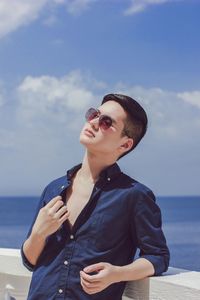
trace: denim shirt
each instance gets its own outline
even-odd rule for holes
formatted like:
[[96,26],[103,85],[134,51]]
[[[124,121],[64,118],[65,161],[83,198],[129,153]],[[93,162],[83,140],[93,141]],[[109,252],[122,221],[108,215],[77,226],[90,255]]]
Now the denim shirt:
[[[88,202],[76,220],[71,229],[67,220],[62,226],[53,234],[48,237],[44,248],[35,266],[31,265],[25,256],[21,247],[21,252],[24,265],[33,273],[29,291],[28,300],[59,300],[63,299],[74,300],[87,300],[91,299],[102,300],[121,300],[125,286],[125,282],[114,283],[101,292],[91,295],[87,294],[82,288],[80,284],[80,270],[87,266],[100,262],[107,262],[119,266],[123,266],[132,263],[138,247],[140,251],[139,256],[147,259],[153,264],[156,276],[167,270],[169,263],[169,251],[161,227],[161,212],[155,201],[154,195],[150,189],[121,172],[121,170],[116,163],[101,172],[100,177],[93,189],[92,193]],[[40,209],[45,205],[54,197],[58,195],[64,196],[74,174],[82,165],[78,165],[67,172],[67,177],[66,175],[55,180],[46,187],[41,197],[33,223]],[[30,235],[32,227],[31,225],[27,238]]]

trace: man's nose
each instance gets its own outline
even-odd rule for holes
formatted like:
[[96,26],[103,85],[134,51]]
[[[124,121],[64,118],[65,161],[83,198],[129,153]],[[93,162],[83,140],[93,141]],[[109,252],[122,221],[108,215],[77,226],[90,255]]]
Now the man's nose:
[[93,128],[97,131],[99,128],[99,117],[97,117],[93,119],[89,121],[89,122],[92,127]]

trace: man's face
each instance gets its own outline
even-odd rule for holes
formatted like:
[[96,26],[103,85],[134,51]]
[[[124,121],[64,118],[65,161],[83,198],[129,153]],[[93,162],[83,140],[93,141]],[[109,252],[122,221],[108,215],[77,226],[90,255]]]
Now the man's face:
[[99,117],[95,118],[90,121],[86,122],[80,134],[80,142],[90,151],[96,153],[106,154],[107,155],[116,153],[116,155],[121,154],[122,149],[120,148],[122,144],[126,142],[128,138],[127,136],[121,136],[124,128],[124,121],[126,118],[126,113],[122,107],[117,102],[113,101],[108,101],[99,107],[100,115],[105,115],[111,117],[113,121],[112,125],[107,129],[102,128],[99,124]]

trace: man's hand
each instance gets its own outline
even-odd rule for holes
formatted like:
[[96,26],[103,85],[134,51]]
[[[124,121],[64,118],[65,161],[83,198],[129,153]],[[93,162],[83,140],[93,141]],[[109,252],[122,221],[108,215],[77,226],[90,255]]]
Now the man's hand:
[[[93,265],[91,265],[83,269],[83,271],[80,271],[80,280],[84,291],[89,294],[94,294],[100,292],[106,288],[113,283],[114,283],[119,281],[118,276],[118,272],[120,267],[115,266],[108,263],[101,262]],[[93,275],[89,274],[91,273],[96,273]]]
[[40,236],[41,238],[45,239],[50,235],[57,231],[60,226],[61,226],[63,222],[67,220],[69,216],[69,211],[68,213],[67,208],[63,201],[61,196],[58,196],[54,198],[47,204],[42,208],[40,210],[37,217],[32,230],[32,235]]
[[33,226],[31,234],[28,238],[23,245],[23,250],[26,257],[31,264],[35,265],[41,253],[44,248],[46,242],[46,238],[53,233],[57,231],[64,221],[68,219],[69,213],[66,206],[62,200],[60,196],[54,198],[47,204],[42,208],[40,210]]

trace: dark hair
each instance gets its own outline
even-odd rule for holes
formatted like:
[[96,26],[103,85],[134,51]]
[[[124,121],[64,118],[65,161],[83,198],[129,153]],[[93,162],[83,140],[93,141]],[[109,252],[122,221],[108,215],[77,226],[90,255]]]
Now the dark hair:
[[132,138],[134,142],[132,148],[128,151],[123,154],[118,158],[120,158],[127,154],[135,148],[146,133],[147,129],[148,120],[146,112],[138,102],[132,98],[128,96],[120,94],[108,94],[103,97],[102,104],[103,104],[108,101],[114,101],[120,104],[123,108],[127,114],[127,117],[125,121],[124,129],[122,133],[123,135],[127,135],[128,137]]

